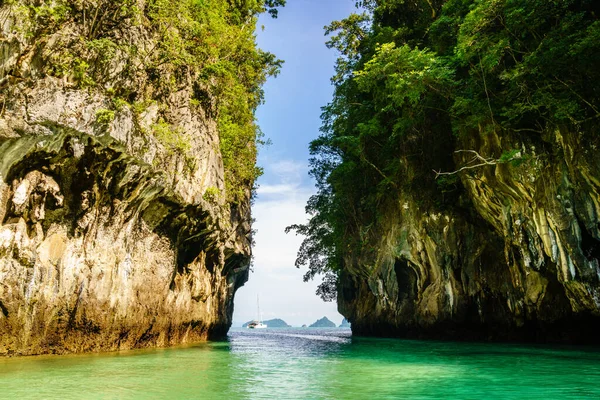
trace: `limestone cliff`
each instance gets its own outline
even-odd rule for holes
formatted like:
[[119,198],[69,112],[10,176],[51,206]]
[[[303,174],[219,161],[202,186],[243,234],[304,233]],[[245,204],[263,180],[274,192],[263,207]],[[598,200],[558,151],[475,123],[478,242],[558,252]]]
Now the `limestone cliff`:
[[600,85],[600,3],[596,1],[552,2],[541,0],[431,0],[395,1],[376,0],[360,2],[369,12],[352,15],[325,28],[332,35],[328,44],[339,51],[332,101],[323,109],[321,135],[310,144],[312,172],[319,192],[308,201],[309,223],[290,227],[305,236],[296,264],[309,267],[304,279],[326,275],[318,291],[325,300],[337,297],[340,312],[351,322],[354,334],[457,339],[518,340],[597,343],[600,320],[600,164],[599,149]]
[[[338,296],[340,312],[350,320],[354,334],[446,338],[470,340],[519,340],[597,343],[597,332],[600,327],[600,237],[598,216],[600,212],[600,159],[596,154],[599,139],[594,133],[556,131],[545,134],[537,140],[523,140],[523,136],[484,134],[456,144],[457,148],[475,149],[480,154],[499,154],[508,149],[519,149],[525,162],[519,165],[503,164],[481,167],[460,175],[465,191],[452,207],[437,207],[422,201],[422,193],[403,191],[396,208],[387,215],[389,219],[375,246],[378,250],[373,258],[347,258],[346,265],[355,267],[342,274]],[[469,161],[468,155],[456,153],[456,165],[463,165]]]
[[223,335],[231,324],[234,292],[247,280],[250,257],[250,181],[235,202],[227,195],[215,107],[218,98],[210,90],[211,77],[199,80],[199,72],[182,60],[168,59],[165,44],[176,46],[183,59],[184,45],[170,42],[183,37],[183,29],[168,22],[161,29],[164,1],[140,1],[43,2],[20,1],[0,2],[0,356],[111,350],[185,343]]

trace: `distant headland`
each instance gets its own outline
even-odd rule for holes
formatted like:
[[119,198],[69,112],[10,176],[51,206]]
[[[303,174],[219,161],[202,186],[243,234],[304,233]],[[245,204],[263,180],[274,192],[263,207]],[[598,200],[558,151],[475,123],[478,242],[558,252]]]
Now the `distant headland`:
[[326,317],[323,317],[312,324],[308,327],[315,328],[335,328],[336,324],[331,321]]

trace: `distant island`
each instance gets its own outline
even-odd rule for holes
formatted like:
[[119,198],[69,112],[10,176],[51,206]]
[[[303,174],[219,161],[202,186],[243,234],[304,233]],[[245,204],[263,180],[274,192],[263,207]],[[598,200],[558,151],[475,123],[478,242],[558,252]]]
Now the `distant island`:
[[[263,324],[266,324],[268,328],[284,328],[291,327],[291,326],[281,319],[273,319],[269,320],[263,321],[262,320]],[[253,321],[248,321],[241,326],[244,328],[246,328],[248,324]]]
[[350,328],[351,326],[351,325],[347,319],[345,317],[342,321],[342,323],[338,326],[341,328]]
[[331,321],[326,317],[323,317],[314,323],[309,326],[312,328],[335,328],[336,324]]

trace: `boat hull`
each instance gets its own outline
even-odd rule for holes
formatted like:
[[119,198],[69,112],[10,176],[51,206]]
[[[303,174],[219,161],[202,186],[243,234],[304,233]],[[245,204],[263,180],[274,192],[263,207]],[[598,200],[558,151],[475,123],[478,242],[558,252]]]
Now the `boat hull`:
[[246,327],[249,329],[263,329],[267,328],[267,325],[260,323],[253,323],[255,324],[250,324]]

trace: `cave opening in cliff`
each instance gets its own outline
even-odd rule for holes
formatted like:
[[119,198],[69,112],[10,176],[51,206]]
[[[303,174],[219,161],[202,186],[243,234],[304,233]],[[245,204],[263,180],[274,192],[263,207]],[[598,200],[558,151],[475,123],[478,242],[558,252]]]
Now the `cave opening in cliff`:
[[402,258],[397,258],[394,264],[394,270],[396,277],[398,288],[398,301],[401,302],[407,300],[416,298],[416,288],[417,276],[414,270],[409,265],[408,261]]
[[581,234],[581,242],[580,244],[582,252],[589,262],[594,263],[597,268],[600,261],[600,241],[593,236],[588,230],[584,223],[577,217],[577,221]]

